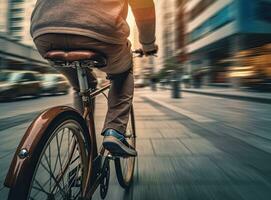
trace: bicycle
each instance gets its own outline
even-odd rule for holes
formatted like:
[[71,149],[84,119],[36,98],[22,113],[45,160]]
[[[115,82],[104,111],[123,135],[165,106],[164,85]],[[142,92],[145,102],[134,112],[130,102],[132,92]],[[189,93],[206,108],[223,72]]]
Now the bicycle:
[[[132,182],[135,164],[135,157],[119,157],[112,155],[101,146],[98,151],[96,138],[94,114],[95,106],[95,98],[99,95],[104,93],[111,86],[109,84],[97,90],[97,81],[94,77],[93,68],[100,68],[106,66],[107,59],[102,55],[96,52],[88,51],[49,51],[46,57],[54,66],[61,67],[71,67],[76,68],[77,72],[84,109],[83,115],[73,108],[66,106],[60,106],[51,108],[45,111],[34,120],[26,132],[17,149],[6,177],[4,185],[10,188],[8,200],[41,199],[45,199],[49,200],[58,199],[90,199],[100,185],[100,195],[103,200],[106,196],[109,188],[110,170],[110,161],[114,160],[118,183],[124,188],[128,189]],[[130,113],[128,128],[125,137],[131,146],[136,147],[136,132],[134,111],[132,106]],[[86,74],[88,69],[91,71],[92,77],[91,83],[89,86]],[[133,53],[137,53],[141,58],[143,55],[142,51],[137,50]]]

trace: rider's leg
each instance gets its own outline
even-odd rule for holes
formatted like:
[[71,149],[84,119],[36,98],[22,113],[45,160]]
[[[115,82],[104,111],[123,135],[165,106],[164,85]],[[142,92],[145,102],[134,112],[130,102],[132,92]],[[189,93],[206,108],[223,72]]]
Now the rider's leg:
[[126,129],[132,104],[134,88],[134,80],[132,70],[131,68],[130,70],[117,76],[113,76],[113,81],[109,93],[108,108],[108,112],[106,116],[105,123],[103,131],[104,138],[103,142],[103,146],[110,152],[114,155],[127,156],[136,156],[137,154],[136,150],[128,143],[126,139],[124,134],[126,131]]
[[129,115],[132,103],[134,90],[134,81],[133,72],[132,68],[129,70],[121,74],[115,75],[112,76],[112,84],[109,93],[108,100],[109,98],[108,105],[108,110],[105,121],[103,132],[108,129],[113,129],[117,131],[122,134],[124,134],[126,130],[127,124],[129,119]]

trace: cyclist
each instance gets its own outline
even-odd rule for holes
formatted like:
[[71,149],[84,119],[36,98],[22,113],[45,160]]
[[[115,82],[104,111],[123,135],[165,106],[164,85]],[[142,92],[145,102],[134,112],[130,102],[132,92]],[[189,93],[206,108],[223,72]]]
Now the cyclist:
[[[108,109],[102,133],[104,137],[103,143],[104,147],[112,153],[127,156],[137,156],[136,150],[128,144],[124,136],[126,129],[133,97],[134,85],[132,66],[131,44],[128,40],[129,32],[129,27],[126,21],[128,10],[128,3],[131,7],[139,30],[139,38],[142,45],[142,49],[145,55],[151,55],[157,53],[158,48],[155,44],[155,10],[153,0],[55,0],[38,0],[32,14],[31,23],[31,34],[35,44],[40,54],[44,57],[47,52],[51,50],[93,50],[102,53],[107,57],[108,65],[101,70],[114,77],[112,81],[112,85],[109,92]],[[60,68],[59,71],[67,77],[74,89],[74,105],[81,113],[83,109],[82,101],[79,95],[79,85],[76,70],[72,68]]]

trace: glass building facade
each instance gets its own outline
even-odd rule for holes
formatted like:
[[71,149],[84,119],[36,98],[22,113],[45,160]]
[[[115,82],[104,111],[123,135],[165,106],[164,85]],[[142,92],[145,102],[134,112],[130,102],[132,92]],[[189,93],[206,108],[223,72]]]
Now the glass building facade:
[[[198,3],[191,8],[188,4],[193,4],[193,0],[187,2],[188,9],[186,14],[188,15],[187,20],[186,47],[189,57],[189,72],[193,76],[201,76],[202,82],[203,84],[214,85],[216,84],[233,85],[233,79],[237,79],[239,74],[236,70],[243,66],[247,66],[244,61],[247,57],[242,58],[242,62],[236,58],[240,53],[247,50],[264,47],[263,49],[269,49],[265,46],[271,42],[271,0],[259,0],[255,1],[239,0],[205,0],[197,1]],[[250,75],[253,73],[243,73],[244,74]],[[250,54],[249,59],[254,58]],[[266,64],[266,68],[271,67]],[[258,67],[253,67],[254,71]],[[257,66],[255,62],[253,66]],[[235,71],[231,71],[233,68]]]

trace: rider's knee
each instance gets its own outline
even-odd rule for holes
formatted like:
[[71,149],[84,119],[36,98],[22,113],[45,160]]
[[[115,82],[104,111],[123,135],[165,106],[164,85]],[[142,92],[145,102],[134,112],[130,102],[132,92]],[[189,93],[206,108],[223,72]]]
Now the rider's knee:
[[107,74],[107,78],[106,76],[107,79],[112,81],[116,80],[120,80],[124,79],[131,73],[133,73],[133,68],[130,68],[130,69],[124,72],[116,74]]

